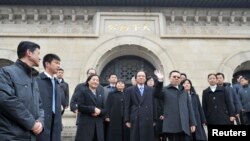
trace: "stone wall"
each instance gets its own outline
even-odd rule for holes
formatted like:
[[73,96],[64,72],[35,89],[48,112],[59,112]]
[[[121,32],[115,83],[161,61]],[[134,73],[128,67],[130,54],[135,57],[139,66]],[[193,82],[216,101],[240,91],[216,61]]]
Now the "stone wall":
[[[120,56],[127,55],[133,55],[141,57],[147,60],[157,68],[163,71],[165,76],[165,83],[168,83],[168,74],[171,70],[176,69],[186,73],[201,96],[202,90],[208,86],[207,79],[207,74],[213,72],[220,72],[224,73],[227,81],[231,81],[234,69],[242,63],[250,59],[250,13],[249,9],[205,9],[199,8],[193,9],[185,8],[134,8],[122,7],[118,8],[110,7],[102,7],[98,8],[92,7],[36,7],[22,6],[18,7],[10,6],[0,6],[0,58],[8,59],[12,61],[16,61],[16,47],[21,40],[30,40],[38,43],[41,47],[41,57],[48,53],[56,53],[62,58],[62,66],[65,71],[65,80],[69,83],[70,89],[70,94],[72,94],[76,85],[86,79],[86,70],[91,67],[97,68],[99,74],[108,62]],[[71,138],[75,131],[75,115],[67,109],[62,122],[65,127],[63,133],[65,138]],[[42,65],[37,69],[43,71]]]

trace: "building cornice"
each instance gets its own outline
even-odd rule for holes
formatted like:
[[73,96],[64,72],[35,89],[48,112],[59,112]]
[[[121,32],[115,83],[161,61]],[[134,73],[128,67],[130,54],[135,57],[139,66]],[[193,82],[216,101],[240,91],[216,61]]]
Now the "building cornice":
[[[100,12],[109,13],[121,13],[121,15],[132,14],[130,15],[143,14],[148,15],[156,13],[163,15],[164,24],[168,33],[174,33],[170,34],[161,35],[161,37],[172,38],[176,38],[181,37],[186,38],[218,38],[212,34],[202,34],[191,33],[194,32],[212,32],[205,30],[211,28],[215,29],[219,26],[218,30],[213,32],[225,32],[226,34],[228,28],[242,28],[250,26],[250,9],[212,9],[190,8],[139,8],[121,7],[117,8],[111,7],[37,7],[23,6],[19,7],[13,6],[0,6],[0,23],[2,28],[9,28],[20,25],[20,27],[28,28],[28,26],[32,26],[37,29],[32,31],[24,30],[24,33],[16,33],[11,30],[3,29],[0,28],[0,36],[27,36],[37,31],[45,34],[32,34],[35,36],[41,36],[76,37],[98,37],[94,32],[96,27],[94,27],[95,15]],[[249,34],[245,35],[225,35],[222,37],[229,38],[250,38]],[[51,29],[56,26],[61,28],[61,32],[56,32]],[[177,28],[183,32],[179,34],[174,34]],[[195,30],[190,28],[195,27]],[[80,31],[78,27],[81,27]]]

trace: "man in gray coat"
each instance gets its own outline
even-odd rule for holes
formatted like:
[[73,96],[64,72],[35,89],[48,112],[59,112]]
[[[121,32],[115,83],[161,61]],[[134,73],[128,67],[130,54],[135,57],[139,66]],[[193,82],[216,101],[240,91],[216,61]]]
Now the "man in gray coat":
[[189,141],[190,139],[190,132],[194,132],[195,130],[196,122],[194,116],[192,105],[188,94],[184,91],[183,87],[179,86],[180,72],[175,70],[174,70],[169,73],[169,77],[170,83],[167,87],[163,87],[163,74],[159,71],[155,70],[155,74],[157,77],[159,82],[156,85],[155,89],[154,96],[159,99],[162,99],[164,103],[163,106],[164,110],[163,115],[164,113],[163,126],[163,133],[167,133],[167,138],[168,136],[169,141]]
[[36,137],[35,136],[41,133],[43,129],[44,113],[43,109],[41,107],[41,102],[37,83],[34,78],[34,75],[39,73],[31,67],[39,66],[40,58],[40,46],[35,43],[27,41],[22,41],[18,46],[17,51],[18,59],[15,64],[0,69],[0,132],[0,141],[35,141]]

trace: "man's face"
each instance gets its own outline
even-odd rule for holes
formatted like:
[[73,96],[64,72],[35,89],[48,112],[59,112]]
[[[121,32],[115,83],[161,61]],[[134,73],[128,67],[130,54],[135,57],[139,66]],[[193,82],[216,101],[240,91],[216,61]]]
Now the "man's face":
[[248,84],[248,80],[244,79],[246,78],[241,78],[240,80],[240,84],[243,86]]
[[112,75],[108,78],[110,79],[108,80],[110,84],[116,84],[117,80],[117,76],[116,75]]
[[146,80],[146,76],[145,72],[138,72],[137,75],[136,79],[136,83],[142,85],[144,84]]
[[186,80],[186,76],[184,75],[180,75],[180,82],[184,80],[185,78]]
[[53,59],[50,63],[48,62],[46,62],[46,67],[52,74],[56,74],[60,67],[60,61],[58,60]]
[[60,70],[58,70],[56,75],[58,79],[62,79],[64,74],[64,71]]
[[40,56],[40,49],[37,48],[34,50],[34,52],[29,51],[31,50],[27,50],[28,58],[31,63],[32,61],[32,66],[38,67],[40,63],[40,59],[41,61]]
[[224,79],[222,75],[218,75],[216,76],[218,85],[223,85],[224,81]]
[[211,85],[209,86],[213,86],[217,84],[217,79],[215,75],[210,75],[208,78],[208,83]]
[[94,69],[90,69],[87,74],[87,76],[89,76],[97,73],[96,72]]
[[170,84],[174,86],[178,86],[180,81],[180,73],[176,72],[173,72],[169,78],[170,82]]

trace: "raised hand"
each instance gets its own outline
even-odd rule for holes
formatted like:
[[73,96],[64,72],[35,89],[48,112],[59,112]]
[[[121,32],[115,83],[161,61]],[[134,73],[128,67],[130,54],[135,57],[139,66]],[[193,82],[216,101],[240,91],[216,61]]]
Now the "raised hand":
[[158,81],[163,81],[164,76],[159,70],[155,70],[154,73],[157,77]]

